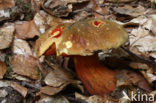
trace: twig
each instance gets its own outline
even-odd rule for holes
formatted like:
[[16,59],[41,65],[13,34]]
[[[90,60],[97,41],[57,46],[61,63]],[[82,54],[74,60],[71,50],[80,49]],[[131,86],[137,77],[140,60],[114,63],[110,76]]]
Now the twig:
[[87,102],[81,99],[79,99],[72,97],[66,97],[67,99],[73,101],[75,103],[87,103]]
[[150,60],[141,56],[134,53],[127,49],[123,47],[121,47],[122,49],[131,55],[135,56],[136,57],[141,60],[143,60],[143,61],[151,64],[155,66],[156,66],[156,62],[152,60]]
[[40,91],[40,87],[29,83],[24,81],[22,82],[21,83],[22,86],[35,89],[36,91]]

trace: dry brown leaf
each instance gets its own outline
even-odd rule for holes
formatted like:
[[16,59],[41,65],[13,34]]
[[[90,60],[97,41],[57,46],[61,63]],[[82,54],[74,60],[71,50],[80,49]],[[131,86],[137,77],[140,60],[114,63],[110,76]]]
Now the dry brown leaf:
[[32,55],[32,52],[28,43],[24,40],[15,38],[13,42],[13,44],[12,49],[13,53],[17,54],[21,54],[26,55],[24,54],[31,55]]
[[[80,9],[86,6],[87,3],[85,3],[90,1],[88,0],[62,0],[64,1],[59,0],[55,0],[51,1],[52,0],[47,0],[46,2],[42,4],[43,9],[48,12],[52,15],[56,16],[57,17],[64,17],[68,16],[68,14],[74,10],[79,9]],[[74,4],[79,4],[77,8]],[[79,6],[80,4],[84,4],[81,6]]]
[[156,23],[156,16],[154,13],[153,15],[145,16],[139,16],[139,17],[134,19],[129,22],[134,23],[140,24],[139,25],[139,27],[132,30],[130,34],[129,33],[130,49],[131,51],[139,55],[141,55],[147,57],[151,57],[156,58],[156,30],[155,31]]
[[49,25],[50,27],[55,26],[61,23],[61,24],[64,23],[72,23],[76,22],[72,19],[63,19],[57,18],[53,16],[50,15],[42,10],[40,10],[39,13],[36,14],[33,20],[34,21],[36,25],[39,29],[41,33],[45,33],[44,32],[45,27],[46,29],[49,28],[45,26]]
[[149,23],[151,18],[152,23],[151,25],[151,29],[150,27],[151,31],[155,34],[153,35],[156,35],[156,28],[155,30],[156,24],[156,14],[152,14],[154,15],[150,15],[149,18]]
[[148,30],[143,29],[145,28],[140,27],[137,29],[133,29],[130,35],[129,34],[130,39],[129,37],[130,43],[130,50],[136,53],[136,54],[143,55],[147,57],[149,57],[151,52],[155,52],[156,50],[156,41],[155,43],[156,39],[156,36],[151,35]]
[[15,29],[14,26],[15,25],[9,24],[1,28],[0,29],[0,44],[2,44],[4,45],[0,45],[0,49],[4,49],[9,47],[11,43],[13,38],[13,33]]
[[5,89],[0,89],[0,97],[5,97],[9,94],[8,93]]
[[35,21],[24,21],[22,22],[16,22],[15,29],[16,27],[16,34],[17,38],[24,39],[32,38],[36,36],[40,35],[40,34],[34,22]]
[[24,97],[26,96],[28,91],[27,88],[24,87],[14,82],[12,82],[11,85],[12,89],[13,88],[17,91]]
[[32,56],[28,55],[16,55],[12,58],[11,62],[11,66],[14,72],[21,75],[28,77],[32,79],[39,79],[40,75],[39,77],[38,64],[38,59]]
[[116,2],[121,3],[124,2],[122,3],[127,2],[137,1],[135,0],[106,0],[110,2]]
[[118,79],[117,84],[118,88],[120,86],[128,85],[132,85],[132,84],[137,86],[138,87],[143,89],[147,91],[151,91],[151,87],[150,86],[143,76],[140,74],[131,70],[125,70],[127,69],[119,71],[118,75],[116,76]]
[[0,79],[3,79],[3,77],[6,72],[6,64],[0,60]]
[[47,16],[48,14],[43,11],[38,12],[40,13],[36,13],[36,15],[35,15],[33,20],[36,25],[36,26],[40,32],[40,33],[44,33],[46,28],[47,22],[46,18],[49,18]]
[[35,15],[33,20],[37,27],[40,32],[40,33],[44,33],[45,31],[48,27],[47,28],[48,24],[50,27],[55,26],[61,23],[72,23],[75,21],[71,20],[66,20],[58,18],[55,17],[48,14],[42,10],[41,10],[37,13],[35,14],[37,15]]
[[24,97],[27,95],[27,88],[24,87],[20,85],[15,82],[9,81],[0,81],[0,85],[1,89],[3,87],[11,87],[15,89],[17,91]]
[[131,64],[130,62],[130,67],[132,67],[134,69],[143,69],[140,71],[149,83],[152,84],[154,80],[155,82],[156,80],[156,76],[154,71],[156,68],[154,67],[150,67],[149,65],[142,63],[136,62],[132,62]]
[[135,18],[129,22],[131,23],[135,23],[139,24],[142,28],[147,30],[152,31],[153,35],[156,35],[156,28],[155,30],[156,24],[156,14],[151,14],[153,15],[144,16],[140,16],[136,18]]
[[14,73],[14,74],[11,75],[11,77],[16,79],[20,81],[22,81],[31,82],[32,80],[28,78]]
[[137,8],[133,8],[132,6],[126,5],[124,7],[120,7],[112,9],[114,10],[114,11],[120,14],[128,15],[134,17],[136,17],[144,14],[145,12],[146,14],[145,9],[145,8],[139,5]]
[[15,6],[15,0],[0,0],[0,9],[3,9],[10,8]]
[[0,21],[6,20],[6,19],[10,18],[10,12],[7,8],[7,10],[0,10]]
[[40,9],[41,0],[32,0],[31,3],[32,9],[36,12],[38,12]]
[[37,103],[71,103],[63,96],[59,96],[61,95],[57,96],[54,97],[41,94],[43,95],[41,98]]
[[75,97],[79,99],[85,100],[87,103],[109,103],[110,101],[106,99],[99,96],[95,95],[88,97],[82,95],[78,93],[75,93]]
[[68,71],[66,71],[62,68],[57,67],[55,70],[49,72],[47,76],[45,78],[44,82],[48,85],[50,86],[41,87],[43,88],[40,89],[42,93],[50,95],[54,95],[59,92],[64,88],[70,83],[72,83],[72,79],[71,81],[72,78],[70,74],[69,75]]
[[69,84],[67,83],[64,84],[59,87],[53,87],[47,86],[40,88],[40,92],[48,95],[54,95],[58,93],[63,89],[65,88],[63,87],[65,87]]
[[63,71],[63,69],[59,68],[57,69],[56,69],[52,71],[49,73],[48,74],[45,78],[45,80],[44,80],[47,85],[54,87],[58,87],[64,84],[65,83],[69,82],[71,78],[68,73],[68,71]]
[[0,88],[5,87],[7,87],[11,85],[11,81],[8,81],[0,80]]
[[107,7],[102,7],[102,8],[98,6],[99,7],[94,8],[95,11],[102,14],[102,15],[97,14],[98,13],[94,13],[95,17],[98,18],[103,18],[104,17],[103,14],[104,15],[109,16],[110,11],[110,7],[105,6]]

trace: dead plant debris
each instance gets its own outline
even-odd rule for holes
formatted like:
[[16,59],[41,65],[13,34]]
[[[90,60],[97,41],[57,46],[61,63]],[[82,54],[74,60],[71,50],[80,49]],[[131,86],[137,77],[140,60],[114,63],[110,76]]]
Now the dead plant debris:
[[[134,102],[132,97],[135,95],[139,97],[143,94],[148,96],[143,100],[149,102],[149,97],[156,94],[156,25],[156,0],[0,0],[0,102],[3,103],[126,103],[135,102],[142,99],[142,98],[136,98]],[[92,35],[93,32],[98,34],[103,32],[101,28],[105,25],[107,31],[113,31],[115,28],[116,32],[121,31],[114,27],[108,28],[108,24],[100,20],[107,19],[122,26],[117,28],[120,29],[123,27],[123,31],[127,32],[128,36],[128,41],[118,49],[110,49],[106,51],[97,50],[92,52],[92,55],[95,51],[95,56],[98,55],[96,59],[80,59],[81,63],[77,58],[82,58],[76,55],[67,55],[75,43],[81,43],[74,48],[75,54],[77,49],[84,48],[80,50],[81,54],[90,52],[87,48],[91,44],[88,44],[87,38],[91,35],[97,48],[99,40],[102,40],[102,45],[110,45],[105,41],[95,35]],[[101,91],[101,93],[97,92],[102,83],[105,85]],[[62,44],[62,51],[56,48]],[[110,41],[114,42],[113,37],[108,37]],[[77,67],[83,67],[85,72],[82,70],[77,69]],[[95,61],[97,62],[91,63],[88,61]],[[89,21],[91,17],[94,21]],[[80,55],[85,57],[90,55]],[[93,64],[97,66],[93,69]],[[151,103],[156,103],[154,99]],[[88,20],[88,23],[82,22]],[[63,53],[59,55],[58,51]],[[85,33],[84,37],[80,36]],[[105,69],[99,70],[100,67]],[[61,37],[65,37],[65,39],[61,39]],[[90,80],[89,83],[85,81]],[[91,27],[93,29],[87,29]],[[63,42],[62,40],[67,40]]]

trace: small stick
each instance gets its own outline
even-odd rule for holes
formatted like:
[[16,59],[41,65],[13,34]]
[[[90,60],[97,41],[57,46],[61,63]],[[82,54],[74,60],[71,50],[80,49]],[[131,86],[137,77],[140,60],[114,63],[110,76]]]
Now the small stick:
[[138,59],[143,60],[143,61],[151,64],[155,66],[156,66],[156,62],[152,60],[150,60],[148,59],[138,55],[123,47],[121,47],[122,49],[131,55],[132,55],[138,58]]

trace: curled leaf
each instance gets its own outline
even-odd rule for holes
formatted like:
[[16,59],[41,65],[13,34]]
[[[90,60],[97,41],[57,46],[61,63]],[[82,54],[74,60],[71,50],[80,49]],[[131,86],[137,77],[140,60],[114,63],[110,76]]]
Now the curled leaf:
[[27,88],[24,87],[14,82],[12,82],[11,85],[11,87],[15,89],[17,91],[24,97],[27,95],[27,90],[28,92]]

